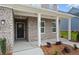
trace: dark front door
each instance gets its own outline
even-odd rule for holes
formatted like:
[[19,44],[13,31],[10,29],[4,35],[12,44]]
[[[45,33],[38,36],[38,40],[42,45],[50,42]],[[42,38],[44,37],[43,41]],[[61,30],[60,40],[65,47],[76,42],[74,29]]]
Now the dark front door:
[[24,39],[24,23],[22,22],[17,22],[16,25],[17,29],[16,27],[16,33],[17,37],[16,35],[17,39],[19,38],[20,39]]

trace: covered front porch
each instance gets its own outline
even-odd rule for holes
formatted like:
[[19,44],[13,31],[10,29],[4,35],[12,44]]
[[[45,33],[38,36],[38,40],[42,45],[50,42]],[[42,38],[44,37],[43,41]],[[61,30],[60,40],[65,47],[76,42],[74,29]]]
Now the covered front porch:
[[[14,5],[9,6],[13,8],[14,8],[14,15],[19,15],[26,16],[37,17],[37,38],[38,42],[37,40],[38,44],[37,42],[38,46],[41,46],[42,42],[41,28],[41,24],[40,26],[41,22],[41,19],[44,18],[51,19],[55,19],[56,21],[56,37],[55,42],[57,42],[61,41],[60,38],[60,21],[64,19],[67,19],[68,21],[68,26],[69,24],[68,29],[68,40],[71,40],[71,18],[74,17],[75,17],[75,16],[68,14],[55,11],[44,9],[42,8],[40,9],[27,6],[19,5],[21,6],[16,5],[16,6]],[[23,7],[27,7],[27,9],[25,8]],[[22,7],[22,9],[19,8]],[[13,7],[15,6],[15,8]],[[30,40],[29,39],[29,41],[30,41]]]
[[[58,17],[56,17],[58,18],[54,17],[51,19],[52,18],[47,19],[41,15],[39,14],[38,13],[38,17],[24,16],[19,16],[18,14],[18,17],[16,13],[15,15],[14,20],[15,22],[14,23],[15,27],[14,25],[15,32],[14,30],[15,34],[15,39],[14,44],[20,42],[21,41],[32,42],[33,44],[32,40],[33,41],[35,42],[36,40],[36,44],[39,46],[41,46],[41,45],[46,43],[47,42],[60,42],[61,41],[60,36],[60,22],[62,19]],[[48,19],[48,21],[47,26],[45,22],[45,24],[48,28],[45,28],[47,27],[44,28],[49,30],[45,30],[45,33],[41,33],[41,25],[40,25],[42,20],[40,19],[44,19],[46,23]],[[50,24],[52,19],[54,19],[56,22],[56,32],[52,32],[51,29],[51,27],[48,25]],[[68,34],[68,40],[72,39],[71,38],[71,20],[69,17],[69,21]],[[18,29],[20,26],[18,25],[23,25],[21,27],[23,28],[21,29],[22,28]],[[31,19],[35,18],[34,19],[34,20]],[[32,22],[31,23],[31,24],[28,23]],[[33,38],[36,37],[38,38]],[[49,27],[50,29],[48,29]],[[34,35],[36,36],[33,36]]]
[[[30,16],[30,17],[36,17],[37,19],[36,20],[37,21],[37,24],[36,25],[37,27],[36,28],[37,28],[37,32],[34,33],[37,33],[37,36],[36,37],[37,37],[37,41],[32,42],[29,40],[29,42],[25,41],[22,42],[21,40],[17,42],[17,41],[16,42],[14,41],[15,38],[14,37],[12,42],[13,42],[13,46],[16,45],[14,48],[15,50],[18,50],[22,48],[23,50],[26,49],[28,47],[29,48],[30,45],[33,48],[32,45],[35,47],[39,46],[40,47],[42,44],[45,44],[48,41],[49,42],[50,41],[50,42],[60,42],[62,40],[60,39],[60,29],[59,28],[61,27],[59,25],[60,24],[60,20],[67,19],[68,20],[68,24],[69,26],[68,26],[68,40],[71,40],[71,18],[76,16],[75,16],[69,14],[63,13],[57,11],[50,10],[42,8],[39,9],[39,8],[33,8],[34,7],[24,6],[24,5],[5,5],[5,6],[13,9],[13,13],[15,17],[15,15],[21,15],[21,16]],[[47,18],[47,19],[55,19],[56,20],[56,38],[54,39],[47,40],[46,38],[45,40],[42,40],[42,35],[41,35],[41,25],[40,25],[41,24],[41,20],[42,18]],[[20,44],[18,44],[19,42]],[[15,35],[15,34],[12,34]],[[36,43],[33,43],[36,42]],[[13,31],[14,32],[14,30]],[[30,43],[32,43],[30,44]],[[21,47],[21,46],[23,46]],[[4,6],[4,5],[3,5]],[[53,35],[52,36],[53,36]],[[30,37],[29,37],[30,38]],[[21,42],[20,42],[21,41]],[[26,42],[26,43],[25,42]],[[44,43],[45,42],[45,43]],[[21,44],[21,45],[20,45]],[[35,44],[36,44],[36,45]],[[19,45],[19,46],[18,46]],[[20,48],[19,47],[20,47]]]

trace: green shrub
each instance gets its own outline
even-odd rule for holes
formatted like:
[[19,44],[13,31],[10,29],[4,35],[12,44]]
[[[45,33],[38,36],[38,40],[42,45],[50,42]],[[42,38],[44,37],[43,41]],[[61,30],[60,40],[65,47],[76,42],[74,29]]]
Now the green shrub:
[[[71,41],[79,41],[79,37],[78,33],[79,32],[73,31],[71,33]],[[67,39],[68,39],[68,31],[61,31],[60,34],[61,37]]]
[[72,45],[74,46],[74,50],[78,49],[77,45],[76,44]]
[[63,38],[67,39],[68,35],[68,32],[66,31],[61,31],[60,34],[61,38]]
[[1,40],[1,51],[4,56],[6,53],[6,39],[5,38]]
[[51,43],[49,42],[46,42],[47,44],[48,49],[50,46],[51,48]]
[[79,41],[79,32],[78,32],[76,37],[76,41]]
[[69,53],[70,51],[71,50],[67,47],[63,47],[65,48],[61,51],[64,53]]
[[1,41],[2,39],[0,37],[0,49],[1,47]]
[[0,51],[1,49],[2,38],[0,38]]

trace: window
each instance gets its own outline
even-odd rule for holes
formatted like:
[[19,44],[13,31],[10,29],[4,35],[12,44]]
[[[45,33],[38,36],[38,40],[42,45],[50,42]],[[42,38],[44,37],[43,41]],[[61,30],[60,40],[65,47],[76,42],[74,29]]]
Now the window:
[[41,8],[41,4],[31,4],[33,8],[34,7],[37,8]]
[[44,8],[52,10],[57,10],[57,5],[55,4],[41,4],[41,7]]
[[52,32],[56,32],[56,20],[54,18],[52,21]]
[[48,9],[49,5],[50,4],[42,4],[41,7],[44,8]]
[[43,19],[41,22],[41,33],[45,33],[45,21]]
[[52,10],[53,8],[53,4],[49,4],[48,9]]

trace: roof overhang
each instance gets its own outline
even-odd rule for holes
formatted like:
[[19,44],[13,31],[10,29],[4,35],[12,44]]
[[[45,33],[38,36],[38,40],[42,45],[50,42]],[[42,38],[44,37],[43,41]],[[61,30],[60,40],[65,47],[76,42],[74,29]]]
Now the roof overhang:
[[30,6],[19,4],[3,4],[1,5],[0,6],[1,6],[10,8],[14,10],[15,11],[20,11],[32,13],[36,14],[41,13],[39,14],[52,16],[58,17],[57,16],[61,18],[67,18],[78,17],[70,14],[60,12],[47,9],[43,8],[35,8]]

